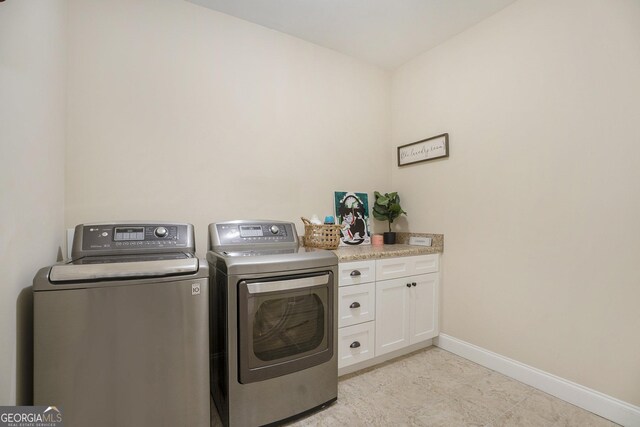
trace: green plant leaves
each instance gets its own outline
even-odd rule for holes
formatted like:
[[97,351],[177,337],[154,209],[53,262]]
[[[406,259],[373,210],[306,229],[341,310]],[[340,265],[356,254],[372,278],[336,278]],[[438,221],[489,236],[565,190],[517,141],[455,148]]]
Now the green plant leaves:
[[385,208],[378,205],[374,205],[372,212],[374,217],[378,220],[383,221],[387,221],[388,214],[388,210]]
[[376,203],[384,206],[388,206],[390,201],[390,199],[384,196],[379,196],[381,197],[377,198]]
[[401,206],[399,204],[395,203],[391,204],[390,203],[389,210],[392,214],[398,215],[401,214],[402,210]]
[[388,193],[382,194],[377,191],[374,192],[375,198],[375,202],[372,213],[377,220],[389,222],[389,230],[392,222],[400,216],[407,213],[401,207],[400,202],[400,198],[397,192]]

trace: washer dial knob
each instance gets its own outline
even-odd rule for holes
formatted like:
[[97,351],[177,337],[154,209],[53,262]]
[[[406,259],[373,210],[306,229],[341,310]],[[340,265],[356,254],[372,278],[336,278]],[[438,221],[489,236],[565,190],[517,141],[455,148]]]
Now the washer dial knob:
[[275,225],[272,225],[270,228],[270,232],[273,234],[278,234],[279,230],[279,227]]
[[165,237],[168,235],[168,230],[164,227],[157,227],[154,232],[155,235],[160,238]]

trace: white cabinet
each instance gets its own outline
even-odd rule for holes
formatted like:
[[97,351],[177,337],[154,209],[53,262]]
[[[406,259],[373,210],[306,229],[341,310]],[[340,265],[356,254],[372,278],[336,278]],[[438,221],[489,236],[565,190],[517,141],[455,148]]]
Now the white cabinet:
[[391,357],[416,348],[415,344],[428,340],[438,335],[439,279],[439,254],[423,255],[339,263],[339,337],[338,341],[339,369],[368,360],[368,366],[386,359],[375,360],[380,356],[394,352]]

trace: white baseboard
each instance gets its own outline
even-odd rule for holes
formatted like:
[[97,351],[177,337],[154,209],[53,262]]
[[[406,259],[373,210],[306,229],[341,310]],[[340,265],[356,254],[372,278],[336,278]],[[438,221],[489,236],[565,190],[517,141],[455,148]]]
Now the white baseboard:
[[440,334],[434,341],[434,345],[493,370],[515,379],[584,409],[627,427],[640,427],[640,408],[615,398],[511,359],[445,334]]

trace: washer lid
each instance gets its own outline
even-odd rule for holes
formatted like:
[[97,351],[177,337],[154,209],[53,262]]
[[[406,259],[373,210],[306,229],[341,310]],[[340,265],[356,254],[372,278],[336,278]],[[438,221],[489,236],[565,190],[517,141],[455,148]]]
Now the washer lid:
[[54,284],[60,284],[78,282],[89,282],[118,279],[136,279],[150,277],[161,277],[185,274],[192,274],[198,271],[199,265],[198,259],[190,253],[180,253],[149,254],[95,257],[84,257],[65,264],[55,265],[50,269],[49,281]]

